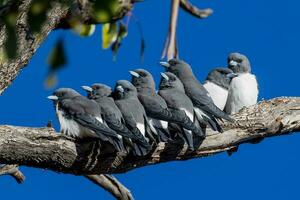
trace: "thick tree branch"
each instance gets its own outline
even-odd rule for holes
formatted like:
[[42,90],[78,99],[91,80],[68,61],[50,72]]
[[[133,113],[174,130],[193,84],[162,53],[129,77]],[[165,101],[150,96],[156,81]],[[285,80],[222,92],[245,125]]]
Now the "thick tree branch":
[[103,175],[86,175],[86,179],[87,178],[94,183],[99,186],[103,188],[110,193],[118,200],[134,200],[134,199],[130,191],[121,183],[114,177],[112,175],[108,175],[107,174]]
[[9,175],[13,177],[18,183],[23,183],[21,182],[25,181],[25,177],[21,171],[19,169],[18,165],[4,165],[0,166],[0,176],[5,175]]
[[202,143],[197,151],[192,153],[186,152],[186,147],[179,144],[170,144],[160,143],[148,156],[142,157],[136,157],[129,155],[122,155],[111,152],[109,146],[105,145],[101,145],[101,152],[99,148],[99,142],[91,141],[75,141],[55,134],[54,130],[50,128],[32,128],[9,126],[0,126],[0,163],[11,164],[16,164],[48,169],[60,172],[80,175],[122,173],[138,167],[170,161],[179,160],[184,160],[206,156],[234,149],[239,145],[243,143],[252,142],[262,138],[287,134],[291,132],[295,132],[300,131],[300,98],[278,98],[261,102],[257,105],[242,109],[239,113],[233,117],[238,121],[235,123],[224,123],[223,126],[225,132],[221,134],[216,134],[207,129],[207,137]]

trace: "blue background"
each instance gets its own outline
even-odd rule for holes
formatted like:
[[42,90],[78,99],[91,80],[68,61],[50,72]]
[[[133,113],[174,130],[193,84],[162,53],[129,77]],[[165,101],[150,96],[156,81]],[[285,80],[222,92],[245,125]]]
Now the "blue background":
[[[300,41],[299,16],[300,1],[291,0],[243,0],[218,1],[204,0],[200,2],[194,1],[198,6],[214,8],[215,12],[212,16],[205,20],[199,20],[181,11],[179,17],[178,34],[180,57],[192,64],[195,73],[200,80],[204,79],[208,71],[213,67],[226,65],[226,58],[229,53],[237,51],[246,54],[251,61],[253,72],[257,75],[260,86],[260,99],[267,99],[279,96],[299,96],[299,51]],[[270,138],[257,145],[242,145],[237,153],[230,157],[225,153],[206,158],[180,162],[171,162],[154,166],[143,167],[117,176],[133,193],[136,199],[141,200],[154,199],[229,199],[234,200],[245,199],[299,199],[299,172],[300,164],[299,155],[300,133],[295,135]],[[59,86],[72,87],[82,92],[79,86],[99,82],[103,82],[113,86],[116,80],[130,78],[128,70],[142,67],[151,71],[158,82],[159,72],[163,69],[158,65],[167,30],[169,15],[169,1],[154,0],[136,4],[134,14],[141,22],[146,42],[145,63],[140,65],[139,56],[139,48],[140,44],[138,30],[134,23],[130,24],[128,37],[124,41],[117,58],[117,62],[113,62],[111,52],[101,50],[101,26],[97,27],[96,33],[91,38],[82,38],[69,31],[54,31],[38,50],[28,66],[23,70],[21,74],[0,98],[1,111],[0,124],[7,124],[37,127],[45,125],[49,119],[53,120],[58,131],[57,122],[52,105],[45,97],[53,91],[44,89],[43,82],[47,73],[46,58],[58,37],[64,36],[69,61],[67,67],[59,72]],[[19,185],[9,177],[0,177],[1,198],[20,199],[93,199],[114,199],[103,190],[82,177],[60,174],[45,170],[22,167],[27,179],[24,184]]]

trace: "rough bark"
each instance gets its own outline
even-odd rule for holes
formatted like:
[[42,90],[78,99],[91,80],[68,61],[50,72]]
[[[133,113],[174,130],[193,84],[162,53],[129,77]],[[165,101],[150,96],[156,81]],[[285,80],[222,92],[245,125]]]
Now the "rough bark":
[[265,101],[263,101],[251,107],[242,109],[239,113],[234,116],[236,123],[225,123],[222,125],[225,131],[224,133],[220,134],[213,133],[211,130],[207,130],[207,137],[202,143],[197,151],[191,153],[186,151],[186,147],[179,144],[172,144],[160,143],[148,156],[142,157],[136,157],[129,155],[122,155],[109,152],[111,148],[107,145],[101,145],[101,151],[99,148],[99,142],[91,141],[75,141],[71,139],[57,135],[53,129],[49,128],[33,128],[9,126],[0,126],[0,163],[11,164],[16,164],[53,170],[54,171],[79,175],[122,173],[140,167],[169,161],[180,160],[184,160],[202,157],[230,150],[235,150],[238,145],[249,142],[256,142],[262,138],[287,134],[293,132],[300,131],[300,97],[288,98],[283,97]]
[[[46,38],[51,31],[56,28],[60,25],[62,26],[67,19],[75,15],[79,18],[84,22],[89,23],[98,23],[91,16],[90,9],[86,8],[90,6],[88,0],[82,0],[76,1],[72,4],[62,4],[55,1],[51,2],[52,6],[47,12],[47,18],[45,22],[41,27],[41,31],[34,34],[29,30],[27,22],[27,14],[31,4],[32,0],[19,0],[17,4],[18,15],[17,20],[16,26],[17,40],[17,55],[16,59],[0,61],[0,96],[4,91],[12,82],[17,76],[20,72],[28,63],[33,55],[41,44]],[[120,8],[116,15],[112,17],[112,21],[118,20],[124,16],[132,7],[132,0],[119,0]],[[3,48],[6,37],[6,29],[4,24],[0,21],[0,54]],[[7,7],[0,9],[0,16],[5,14],[5,12],[10,9],[8,5]],[[80,5],[73,5],[77,3]]]

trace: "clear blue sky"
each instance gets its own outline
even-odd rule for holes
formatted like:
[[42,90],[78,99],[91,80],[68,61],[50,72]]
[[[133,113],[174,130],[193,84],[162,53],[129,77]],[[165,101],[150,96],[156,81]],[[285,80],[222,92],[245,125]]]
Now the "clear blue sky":
[[[180,12],[178,36],[179,43],[180,57],[191,63],[198,78],[202,81],[209,70],[217,66],[225,66],[228,53],[237,51],[246,54],[252,63],[253,72],[257,75],[260,86],[260,99],[267,99],[278,96],[299,96],[299,78],[300,70],[298,60],[300,56],[299,49],[300,43],[299,12],[300,2],[293,0],[280,1],[276,0],[242,0],[219,1],[219,0],[193,1],[202,7],[209,6],[215,10],[214,15],[205,20],[199,20],[190,16],[184,12]],[[230,157],[225,153],[210,157],[182,162],[173,162],[141,168],[117,176],[126,186],[130,188],[137,200],[170,199],[208,199],[212,200],[223,199],[239,200],[266,199],[299,199],[300,159],[300,134],[267,139],[258,145],[242,145],[237,153]],[[59,72],[59,86],[71,87],[81,91],[79,86],[99,82],[103,82],[113,86],[116,80],[130,78],[128,70],[142,67],[151,71],[158,81],[161,69],[158,64],[166,34],[169,16],[169,1],[156,0],[148,1],[136,5],[134,13],[142,24],[146,42],[145,63],[140,65],[139,58],[139,36],[136,26],[132,23],[129,30],[129,34],[122,45],[116,62],[113,62],[111,52],[101,50],[101,27],[97,26],[97,31],[91,38],[81,38],[69,31],[57,31],[52,33],[37,52],[30,63],[7,91],[0,97],[1,110],[0,123],[35,127],[44,126],[49,119],[53,120],[58,131],[57,122],[52,105],[45,97],[53,91],[45,90],[43,82],[47,72],[46,58],[58,36],[64,36],[67,49],[69,62],[66,68]],[[70,175],[58,174],[51,171],[22,167],[27,179],[24,184],[19,185],[9,177],[0,177],[1,198],[38,200],[67,199],[113,199],[109,194],[83,178]]]

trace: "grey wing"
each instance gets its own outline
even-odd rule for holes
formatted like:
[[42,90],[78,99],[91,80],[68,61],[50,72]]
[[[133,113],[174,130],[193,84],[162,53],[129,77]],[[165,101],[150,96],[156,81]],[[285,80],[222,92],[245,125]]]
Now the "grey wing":
[[192,101],[195,106],[199,108],[203,111],[210,115],[212,115],[218,118],[223,118],[231,122],[234,122],[234,120],[229,116],[221,110],[214,104],[212,99],[206,89],[201,85],[192,84],[188,89],[188,95]]
[[106,141],[108,140],[107,136],[117,138],[117,136],[116,132],[112,130],[105,125],[100,122],[93,116],[88,113],[86,113],[84,107],[75,101],[69,100],[64,100],[61,105],[62,108],[67,111],[67,113],[71,118],[84,127],[94,131],[101,139]]

